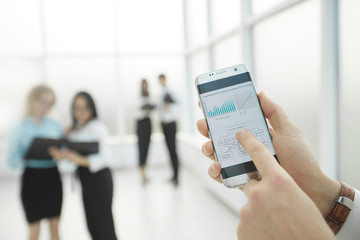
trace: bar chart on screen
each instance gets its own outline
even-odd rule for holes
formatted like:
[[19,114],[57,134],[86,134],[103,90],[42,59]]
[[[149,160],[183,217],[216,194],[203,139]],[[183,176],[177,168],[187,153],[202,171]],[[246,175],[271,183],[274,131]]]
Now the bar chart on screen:
[[236,111],[236,107],[233,99],[231,98],[227,100],[220,106],[213,106],[211,110],[207,109],[208,118],[209,117],[213,117],[228,113],[230,113]]

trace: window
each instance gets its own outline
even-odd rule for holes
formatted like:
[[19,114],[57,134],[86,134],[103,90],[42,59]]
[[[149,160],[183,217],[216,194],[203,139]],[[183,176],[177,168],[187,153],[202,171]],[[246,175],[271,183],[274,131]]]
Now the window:
[[360,70],[359,66],[360,60],[360,48],[359,44],[360,40],[360,30],[353,24],[360,21],[360,17],[358,13],[360,10],[360,2],[356,1],[345,0],[340,2],[340,51],[341,67],[340,78],[341,82],[340,91],[340,172],[340,178],[344,181],[358,188],[360,187],[360,175],[354,173],[360,166],[358,159],[360,159],[359,146],[360,127],[359,123],[360,113],[360,98],[359,94],[360,84]]

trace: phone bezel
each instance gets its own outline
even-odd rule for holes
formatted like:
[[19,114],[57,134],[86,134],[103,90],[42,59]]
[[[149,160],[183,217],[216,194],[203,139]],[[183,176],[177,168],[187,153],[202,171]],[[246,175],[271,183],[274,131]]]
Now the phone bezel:
[[[212,72],[206,73],[200,75],[195,79],[195,83],[197,91],[198,98],[201,104],[200,94],[197,86],[200,84],[208,83],[214,81],[225,78],[245,73],[247,73],[250,75],[250,79],[253,84],[256,93],[257,93],[255,85],[249,72],[245,64],[237,65],[216,70]],[[262,179],[260,175],[257,171],[252,171],[254,172],[250,172],[238,175],[228,178],[224,179],[220,173],[220,175],[222,182],[226,187],[233,188],[241,187],[245,185],[249,181],[252,179],[258,180]],[[207,120],[206,115],[203,108],[201,107],[203,114],[207,124]],[[212,142],[211,132],[209,131],[208,133]],[[218,161],[216,152],[215,155],[215,160]],[[267,129],[268,127],[266,121],[265,122]]]

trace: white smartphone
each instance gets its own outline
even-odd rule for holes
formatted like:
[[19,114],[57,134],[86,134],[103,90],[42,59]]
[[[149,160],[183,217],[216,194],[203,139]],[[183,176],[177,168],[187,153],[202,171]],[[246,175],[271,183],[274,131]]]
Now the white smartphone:
[[259,180],[261,177],[249,155],[241,145],[236,138],[237,131],[241,129],[247,129],[263,143],[276,158],[276,154],[272,142],[268,127],[265,119],[258,99],[256,90],[250,74],[245,65],[238,65],[203,74],[197,77],[195,82],[201,105],[208,127],[210,136],[214,147],[216,160],[221,163],[221,178],[223,183],[226,187],[233,188],[244,186],[250,179],[255,179]]

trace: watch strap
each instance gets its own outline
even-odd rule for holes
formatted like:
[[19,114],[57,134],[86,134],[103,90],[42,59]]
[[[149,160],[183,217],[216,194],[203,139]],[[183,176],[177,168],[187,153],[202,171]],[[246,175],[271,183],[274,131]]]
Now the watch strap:
[[340,230],[347,218],[350,212],[353,207],[353,203],[355,195],[355,193],[354,189],[344,183],[340,182],[341,183],[341,187],[340,194],[335,201],[332,209],[330,213],[326,218],[326,220],[328,224],[335,234],[337,234]]

